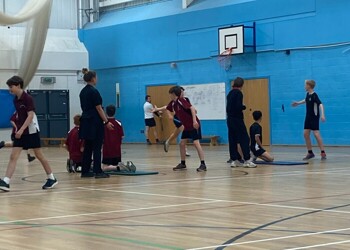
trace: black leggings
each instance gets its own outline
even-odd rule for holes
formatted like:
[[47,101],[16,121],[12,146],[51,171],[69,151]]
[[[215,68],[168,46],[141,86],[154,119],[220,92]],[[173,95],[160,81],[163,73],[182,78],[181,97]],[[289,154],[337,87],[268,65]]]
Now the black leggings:
[[235,118],[227,118],[228,134],[229,139],[229,143],[230,159],[234,161],[237,160],[241,160],[241,157],[238,152],[237,148],[237,144],[240,144],[243,154],[244,160],[249,160],[250,158],[249,136],[243,119]]
[[92,160],[91,156],[93,156],[93,172],[96,173],[100,173],[102,172],[101,165],[101,150],[103,142],[103,139],[86,140],[85,138],[84,143],[84,148],[82,166],[82,173],[88,173],[90,170]]

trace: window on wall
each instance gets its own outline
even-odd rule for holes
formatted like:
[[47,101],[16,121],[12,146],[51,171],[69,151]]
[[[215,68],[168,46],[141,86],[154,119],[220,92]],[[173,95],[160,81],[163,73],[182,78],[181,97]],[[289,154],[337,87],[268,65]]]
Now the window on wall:
[[105,11],[122,9],[144,5],[162,1],[171,1],[169,0],[99,0],[99,3],[100,11]]

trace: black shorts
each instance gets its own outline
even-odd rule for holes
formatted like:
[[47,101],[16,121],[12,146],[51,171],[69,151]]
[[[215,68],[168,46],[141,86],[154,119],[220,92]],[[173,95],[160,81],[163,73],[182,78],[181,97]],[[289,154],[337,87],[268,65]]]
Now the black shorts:
[[31,149],[41,148],[41,145],[39,132],[34,134],[30,134],[22,135],[20,139],[14,138],[13,144],[13,147],[20,147],[24,149],[24,150]]
[[151,127],[155,127],[156,125],[155,119],[153,118],[148,118],[150,119],[145,119],[145,126]]
[[121,157],[115,157],[113,158],[103,158],[102,160],[102,164],[109,165],[117,166],[120,161],[121,163]]
[[304,124],[304,129],[315,131],[319,130],[319,118],[306,118]]
[[182,132],[181,139],[192,139],[193,141],[202,139],[201,130],[200,126],[198,129],[188,130]]
[[183,124],[181,122],[178,118],[179,117],[175,116],[174,117],[173,121],[175,126],[177,127],[175,128],[180,128]]
[[265,153],[267,151],[262,148],[259,148],[257,151],[255,148],[251,148],[251,150],[253,154],[255,157],[259,157]]

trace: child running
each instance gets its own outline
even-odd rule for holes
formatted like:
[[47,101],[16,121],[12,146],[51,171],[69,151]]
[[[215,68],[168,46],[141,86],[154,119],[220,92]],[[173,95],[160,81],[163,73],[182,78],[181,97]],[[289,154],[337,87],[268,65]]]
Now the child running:
[[[173,112],[173,104],[172,106],[173,101],[172,101],[166,106],[165,106],[158,108],[156,105],[155,108],[154,107],[153,112],[158,112],[165,111],[168,109],[169,112],[167,112],[169,116],[169,119],[173,120],[174,126],[175,124],[175,129],[171,135],[169,137],[164,143],[164,151],[167,152],[169,151],[170,143],[173,140],[177,138],[180,133],[184,130],[184,127],[179,119],[176,115],[177,114],[173,115],[170,112]],[[184,88],[182,87],[180,87],[182,91],[181,96],[183,99],[184,97],[189,104],[190,102],[189,98],[185,97],[184,94]],[[186,156],[188,156],[189,158],[190,155],[187,150],[187,145],[186,148]]]
[[186,169],[186,161],[185,163],[186,155],[186,144],[188,139],[192,139],[200,160],[200,165],[197,169],[198,172],[208,171],[207,170],[204,159],[204,153],[200,144],[201,135],[201,131],[200,122],[196,115],[196,111],[195,107],[188,102],[185,98],[181,97],[182,92],[181,87],[175,86],[170,88],[169,92],[172,102],[170,102],[167,108],[170,112],[173,111],[183,125],[184,127],[181,138],[180,146],[181,162],[173,169],[174,171]]

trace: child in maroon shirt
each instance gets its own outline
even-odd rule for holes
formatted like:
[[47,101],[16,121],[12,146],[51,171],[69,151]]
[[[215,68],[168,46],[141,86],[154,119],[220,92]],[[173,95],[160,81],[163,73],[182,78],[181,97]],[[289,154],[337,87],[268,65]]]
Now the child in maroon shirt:
[[81,115],[75,115],[73,119],[75,127],[68,132],[67,138],[65,143],[67,151],[69,152],[69,158],[67,161],[67,168],[68,172],[77,172],[79,166],[81,168],[83,151],[84,147],[83,140],[79,138],[79,133],[80,121]]
[[109,122],[113,124],[115,130],[110,130],[105,127],[104,136],[103,148],[102,171],[109,171],[118,170],[116,171],[124,170],[124,164],[122,164],[121,155],[121,146],[122,140],[124,136],[123,128],[121,122],[115,119],[114,116],[116,111],[116,107],[114,105],[110,105],[106,107],[106,111],[107,117]]
[[187,169],[186,168],[185,160],[186,156],[186,144],[188,139],[192,139],[197,152],[200,159],[200,165],[197,169],[198,172],[206,171],[207,170],[204,159],[204,154],[199,140],[202,139],[201,132],[200,122],[196,114],[196,110],[185,98],[181,97],[182,91],[181,86],[175,86],[169,89],[170,98],[174,101],[172,103],[172,107],[168,106],[167,108],[169,111],[173,111],[183,125],[185,130],[182,133],[180,145],[181,163],[174,168],[173,169],[174,171]]
[[23,79],[18,76],[14,76],[7,80],[6,84],[8,85],[10,93],[15,96],[13,102],[18,116],[15,122],[17,129],[14,140],[12,150],[4,179],[0,179],[0,189],[6,192],[10,191],[10,182],[16,168],[17,161],[22,150],[33,149],[35,156],[39,160],[47,175],[46,183],[41,187],[44,189],[50,189],[57,185],[58,183],[47,160],[41,150],[41,144],[39,131],[40,131],[36,114],[35,115],[35,110],[33,98],[23,90],[24,84]]
[[[10,119],[10,122],[12,126],[11,141],[6,141],[8,142],[2,141],[0,143],[0,148],[5,147],[13,147],[13,142],[15,139],[15,135],[17,131],[16,121],[17,117],[17,112],[14,112]],[[34,156],[30,155],[29,149],[25,151],[27,151],[27,156],[28,162],[31,162],[35,160],[37,158]]]

